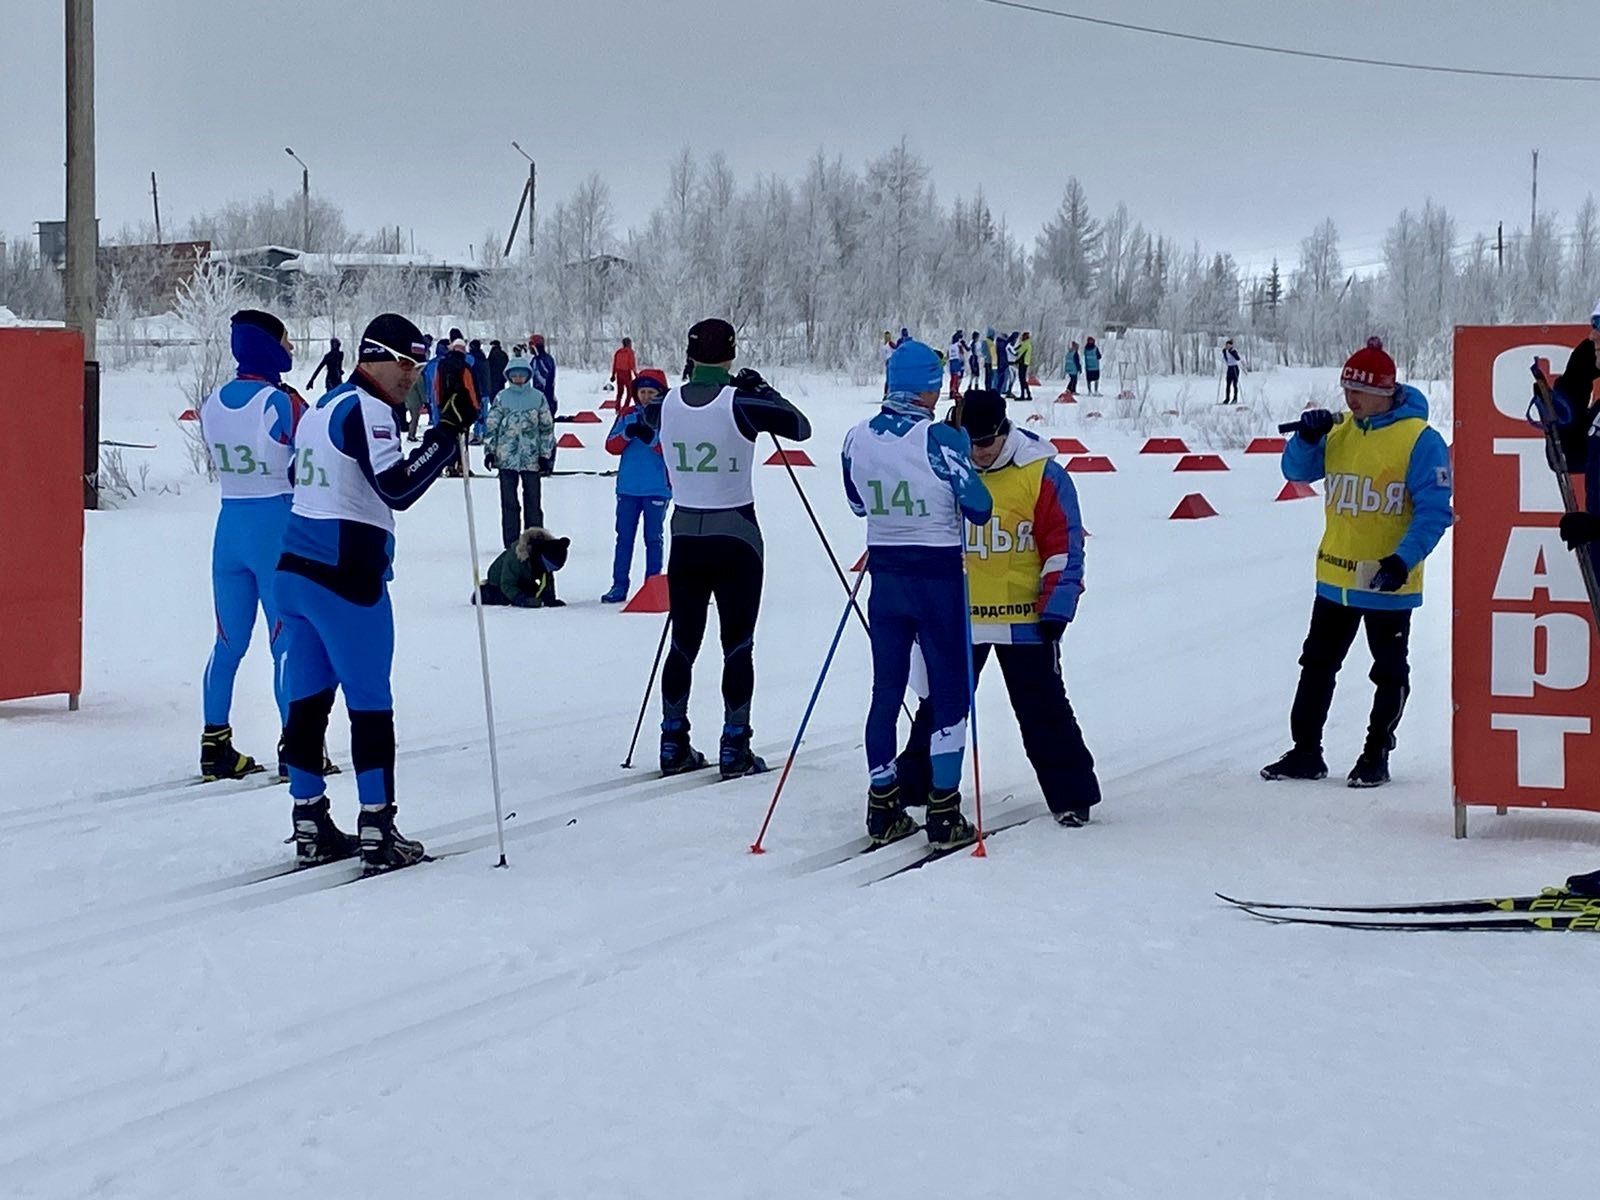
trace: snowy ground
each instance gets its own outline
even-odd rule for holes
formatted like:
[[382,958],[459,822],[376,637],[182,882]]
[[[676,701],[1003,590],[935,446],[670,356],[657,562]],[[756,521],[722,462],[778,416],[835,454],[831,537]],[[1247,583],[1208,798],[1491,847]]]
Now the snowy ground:
[[[281,789],[189,786],[210,627],[207,558],[215,498],[188,470],[171,415],[183,407],[172,376],[134,369],[106,379],[104,437],[160,445],[125,457],[150,467],[142,495],[88,519],[85,705],[74,715],[57,699],[0,705],[0,1195],[8,1197],[800,1197],[1511,1197],[1587,1190],[1600,1160],[1588,1134],[1593,1068],[1561,1031],[1593,980],[1593,947],[1580,939],[1366,934],[1268,927],[1211,900],[1213,888],[1261,896],[1356,901],[1526,890],[1595,863],[1600,826],[1574,816],[1476,816],[1469,841],[1450,838],[1447,540],[1413,639],[1415,690],[1389,788],[1360,794],[1340,786],[1364,729],[1366,652],[1354,651],[1328,739],[1334,781],[1267,786],[1255,769],[1283,748],[1321,514],[1316,500],[1277,504],[1277,459],[1228,453],[1229,474],[1172,474],[1172,460],[1137,456],[1139,422],[1067,412],[1055,429],[1113,457],[1119,473],[1078,478],[1089,541],[1089,590],[1067,642],[1069,687],[1101,769],[1107,799],[1088,830],[1037,822],[995,836],[986,861],[965,856],[865,887],[908,847],[821,870],[859,831],[864,783],[860,731],[869,679],[864,637],[849,629],[762,858],[748,854],[774,777],[713,787],[619,771],[661,621],[599,607],[610,558],[611,480],[583,475],[551,481],[546,522],[576,541],[561,610],[489,613],[512,870],[497,872],[460,484],[444,480],[401,524],[397,583],[401,826],[452,858],[392,877],[326,890],[314,875],[250,882],[287,859],[288,801]],[[812,686],[844,599],[784,471],[763,468],[758,493],[770,554],[755,713],[758,746],[781,759]],[[855,559],[862,535],[839,495],[834,459],[843,429],[870,411],[871,388],[778,377],[819,427],[804,483],[842,558]],[[1265,426],[1329,379],[1287,371],[1247,379],[1248,414],[1217,414],[1207,382],[1154,381],[1154,422],[1203,436],[1220,419]],[[1041,807],[997,677],[983,684],[980,709],[987,816]],[[264,644],[242,672],[234,722],[243,749],[270,757],[276,736]],[[703,660],[693,713],[706,743],[720,721],[712,663]],[[496,546],[495,484],[474,483],[485,562]],[[1181,495],[1201,490],[1222,516],[1197,523],[1165,520]],[[598,377],[572,375],[565,404],[599,403]],[[329,788],[342,821],[355,816],[348,774]],[[601,451],[564,452],[562,468],[605,467]],[[571,427],[596,446],[604,427]]]

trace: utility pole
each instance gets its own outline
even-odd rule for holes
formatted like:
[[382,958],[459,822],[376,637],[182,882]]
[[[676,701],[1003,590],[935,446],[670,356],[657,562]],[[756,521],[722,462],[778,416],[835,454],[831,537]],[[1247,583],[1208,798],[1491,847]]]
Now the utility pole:
[[151,192],[157,245],[164,245],[162,234],[156,171],[151,171]]
[[1502,221],[1497,223],[1497,237],[1496,242],[1498,269],[1503,272],[1504,262],[1504,248],[1503,229],[1504,223]]
[[531,261],[534,250],[537,177],[536,162],[517,142],[512,141],[513,148],[529,162],[529,178],[527,188],[528,226],[528,248]]
[[302,169],[302,251],[308,255],[311,251],[310,215],[309,202],[309,169],[290,147],[286,147],[285,151]]
[[1537,225],[1537,215],[1538,165],[1539,151],[1535,148],[1532,152],[1531,216],[1529,232],[1530,240],[1533,236]]
[[84,354],[83,445],[84,508],[98,508],[99,460],[99,365],[97,361],[97,333],[98,299],[95,153],[93,0],[65,0],[66,172],[66,232],[65,313],[67,327],[81,333]]

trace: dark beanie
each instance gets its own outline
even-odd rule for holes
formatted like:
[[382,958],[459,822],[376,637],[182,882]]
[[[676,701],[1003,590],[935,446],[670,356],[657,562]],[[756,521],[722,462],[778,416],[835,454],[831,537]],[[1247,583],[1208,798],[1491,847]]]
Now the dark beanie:
[[394,360],[395,354],[405,355],[419,362],[425,361],[428,352],[423,333],[410,321],[399,314],[385,313],[374,318],[364,330],[358,353],[358,360],[364,363]]
[[1006,404],[1004,396],[997,391],[989,389],[976,389],[966,393],[962,406],[962,427],[974,441],[994,436],[1002,432],[1006,422]]
[[261,310],[247,309],[236,312],[231,319],[233,325],[249,325],[260,329],[269,334],[274,340],[281,341],[286,335],[286,328],[280,318]]
[[724,320],[712,318],[697,322],[689,331],[687,343],[687,357],[696,363],[717,364],[734,361],[736,355],[736,337],[734,328]]

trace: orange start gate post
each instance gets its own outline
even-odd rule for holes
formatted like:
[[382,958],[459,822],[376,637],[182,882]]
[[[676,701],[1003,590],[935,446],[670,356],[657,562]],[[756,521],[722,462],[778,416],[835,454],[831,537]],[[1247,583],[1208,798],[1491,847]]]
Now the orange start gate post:
[[1572,347],[1591,332],[1586,326],[1458,327],[1454,345],[1454,466],[1453,709],[1452,751],[1455,836],[1466,837],[1468,807],[1492,807],[1502,814],[1512,806],[1600,811],[1600,707],[1593,620],[1578,561],[1557,535],[1561,503],[1542,432],[1527,421],[1534,359],[1548,357],[1553,373],[1563,370]]
[[75,711],[82,686],[82,601],[84,514],[83,406],[85,373],[82,338],[76,333],[58,329],[0,329],[0,358],[8,375],[26,395],[30,412],[39,418],[34,428],[45,433],[0,439],[0,701],[64,694]]

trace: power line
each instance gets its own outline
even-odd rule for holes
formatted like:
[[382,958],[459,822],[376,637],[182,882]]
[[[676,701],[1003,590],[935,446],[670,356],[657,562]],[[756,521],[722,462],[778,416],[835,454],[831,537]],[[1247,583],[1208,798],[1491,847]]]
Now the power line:
[[1250,51],[1349,64],[1412,71],[1454,75],[1552,82],[1600,83],[1600,76],[1538,73],[1463,67],[1368,58],[1240,41],[1095,17],[1048,8],[1015,0],[982,0],[992,5],[1125,31]]

